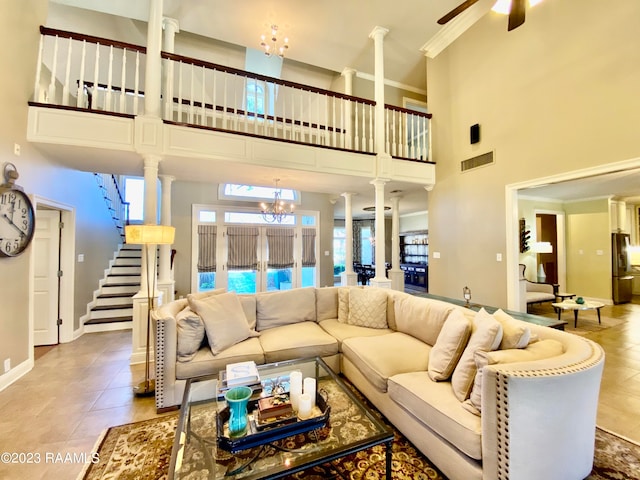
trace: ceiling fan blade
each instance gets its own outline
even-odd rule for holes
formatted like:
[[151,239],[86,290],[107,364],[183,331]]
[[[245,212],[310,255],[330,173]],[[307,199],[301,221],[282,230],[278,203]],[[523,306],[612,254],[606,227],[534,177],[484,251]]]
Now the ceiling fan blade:
[[438,20],[437,23],[441,25],[445,24],[470,7],[475,4],[479,0],[467,0],[449,12]]
[[512,0],[510,14],[509,12],[508,27],[508,32],[520,26],[525,22],[526,4],[526,0]]

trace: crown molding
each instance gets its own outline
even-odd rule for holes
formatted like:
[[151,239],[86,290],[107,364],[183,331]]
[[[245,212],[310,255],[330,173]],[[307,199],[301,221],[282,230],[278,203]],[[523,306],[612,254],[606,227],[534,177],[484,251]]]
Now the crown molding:
[[440,29],[438,33],[422,46],[420,49],[428,58],[434,58],[453,42],[488,12],[489,12],[496,0],[482,0],[477,3],[456,17]]

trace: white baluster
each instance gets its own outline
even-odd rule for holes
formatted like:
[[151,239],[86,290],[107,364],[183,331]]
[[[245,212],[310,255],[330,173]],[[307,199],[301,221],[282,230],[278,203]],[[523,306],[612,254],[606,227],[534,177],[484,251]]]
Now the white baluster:
[[120,80],[121,85],[119,106],[118,112],[122,113],[126,113],[126,76],[127,54],[127,49],[123,49],[122,58],[121,81]]
[[138,114],[139,94],[139,83],[140,61],[140,52],[136,50],[136,64],[135,68],[134,89],[134,99],[133,114],[136,115]]
[[290,138],[291,140],[295,140],[294,135],[295,135],[294,130],[295,132],[295,90],[293,87],[291,90],[291,134]]
[[396,124],[397,112],[393,110],[391,110],[392,120],[391,130],[392,134],[392,149],[391,147],[392,153],[390,154],[398,156],[397,155],[396,131]]
[[194,65],[190,63],[190,89],[189,100],[188,123],[190,124],[194,124],[194,95],[195,97],[194,88],[194,79],[195,75],[194,70]]
[[227,86],[228,74],[225,72],[223,72],[223,103],[222,124],[222,128],[227,130],[227,105],[228,107],[227,98],[228,90]]
[[177,109],[178,115],[177,122],[183,122],[183,117],[182,119],[183,111],[183,105],[182,101],[183,95],[183,65],[184,65],[182,61],[180,61],[178,71],[179,75],[178,84],[178,104]]
[[92,109],[98,109],[98,97],[99,75],[99,68],[100,48],[100,44],[96,42],[95,47],[95,53],[94,74],[94,78],[92,90],[93,95],[92,96],[92,101],[90,107]]
[[[247,90],[248,92],[248,81],[247,77],[243,77],[243,85],[240,103],[237,103],[237,105],[245,104],[244,113],[244,131],[248,133],[249,121],[249,117],[248,106],[245,101],[246,95]],[[255,123],[254,121],[254,134],[255,132]]]
[[389,110],[385,109],[384,113],[385,121],[385,130],[384,128],[385,136],[385,152],[387,153],[391,153],[390,148],[391,144],[390,139],[390,134],[389,127],[390,123],[389,114]]
[[48,89],[48,93],[49,103],[55,103],[56,83],[55,85],[56,79],[57,61],[58,47],[59,37],[56,35],[54,39],[54,50],[52,63],[51,70],[51,77],[50,84]]
[[374,116],[374,107],[370,105],[369,108],[369,148],[368,152],[380,153],[384,153],[382,152],[375,152],[374,143],[374,128],[373,124]]
[[212,80],[212,127],[215,128],[217,127],[217,94],[216,90],[217,86],[217,79],[216,70],[212,70],[213,79]]
[[358,121],[358,103],[354,102],[355,109],[354,129],[354,133],[353,131],[354,139],[354,149],[358,151],[360,151],[359,138],[359,133],[358,128],[359,130]]
[[308,128],[308,136],[307,143],[313,143],[312,138],[312,105],[311,92],[307,91],[307,106]]
[[79,75],[77,90],[77,102],[76,106],[80,108],[86,108],[87,106],[85,100],[84,77],[85,70],[86,48],[86,40],[82,40],[82,46],[81,59]]
[[113,62],[113,45],[110,45],[109,56],[108,74],[107,87],[105,98],[105,102],[104,109],[106,111],[112,111],[111,99],[112,101],[112,84]]
[[415,119],[413,115],[409,114],[408,113],[408,117],[410,125],[410,140],[411,138],[410,147],[409,158],[414,159],[416,158],[416,154],[415,139],[416,135],[415,128]]
[[41,102],[40,93],[40,81],[42,66],[42,58],[43,52],[45,35],[41,35],[40,38],[38,52],[37,66],[35,82],[33,100],[36,102]]
[[62,105],[69,105],[69,93],[70,71],[71,62],[72,42],[72,38],[68,38],[68,44],[66,64],[65,79],[63,85],[62,101]]
[[207,126],[206,102],[205,86],[206,80],[206,70],[204,66],[202,66],[202,77],[201,100],[201,119],[200,124],[206,126]]
[[281,125],[282,133],[281,138],[286,138],[286,88],[283,84],[280,88],[281,98],[281,109],[282,127]]

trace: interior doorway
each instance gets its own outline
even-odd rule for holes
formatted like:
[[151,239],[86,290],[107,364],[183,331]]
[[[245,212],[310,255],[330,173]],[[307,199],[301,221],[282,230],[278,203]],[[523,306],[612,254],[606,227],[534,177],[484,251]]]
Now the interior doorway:
[[537,242],[544,242],[551,246],[550,251],[541,252],[537,254],[538,256],[537,262],[539,266],[541,265],[546,276],[545,282],[555,284],[559,283],[558,266],[558,234],[557,215],[549,213],[536,213],[536,222]]

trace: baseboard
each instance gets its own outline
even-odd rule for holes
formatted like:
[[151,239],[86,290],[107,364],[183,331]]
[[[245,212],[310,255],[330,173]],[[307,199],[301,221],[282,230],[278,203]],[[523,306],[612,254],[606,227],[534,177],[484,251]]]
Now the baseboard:
[[8,372],[0,376],[0,392],[6,388],[26,374],[34,368],[34,362],[33,358],[29,358],[18,365],[12,369]]

